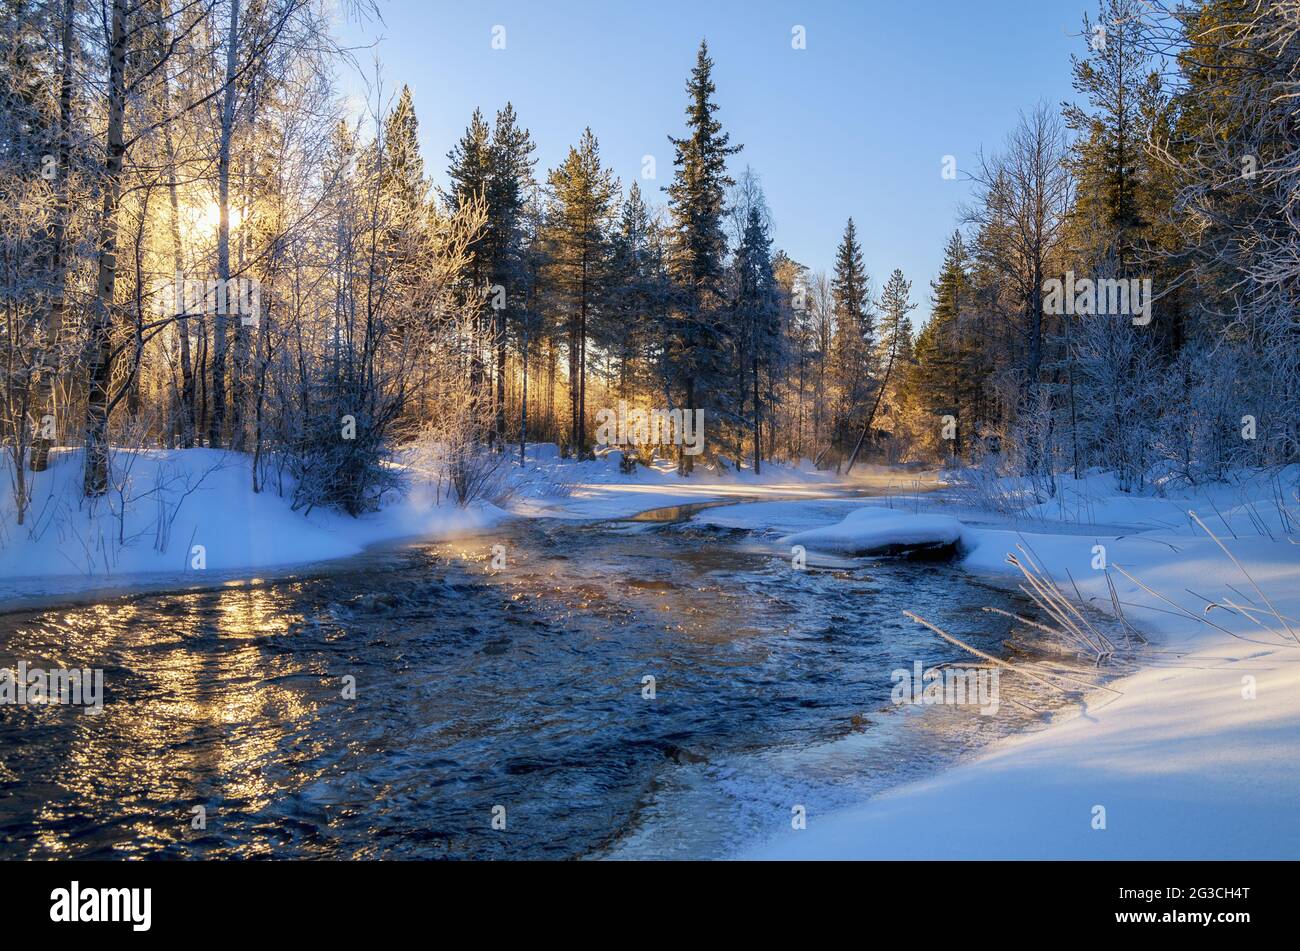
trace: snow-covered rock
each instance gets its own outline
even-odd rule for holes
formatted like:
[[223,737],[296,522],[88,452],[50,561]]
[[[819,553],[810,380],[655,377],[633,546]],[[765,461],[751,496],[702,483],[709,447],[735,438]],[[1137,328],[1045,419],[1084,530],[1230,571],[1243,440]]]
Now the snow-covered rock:
[[873,506],[863,506],[836,524],[802,531],[785,537],[783,543],[829,553],[855,556],[955,549],[963,538],[962,524],[956,519],[945,515],[910,513]]

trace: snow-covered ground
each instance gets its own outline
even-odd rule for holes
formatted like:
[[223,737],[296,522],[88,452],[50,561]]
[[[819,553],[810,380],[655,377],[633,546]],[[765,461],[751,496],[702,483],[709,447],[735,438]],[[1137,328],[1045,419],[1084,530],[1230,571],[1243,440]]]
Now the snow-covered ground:
[[197,586],[252,573],[355,555],[370,545],[407,536],[433,537],[484,527],[507,514],[489,503],[461,510],[453,505],[434,505],[432,487],[414,480],[408,492],[378,512],[355,519],[339,512],[319,509],[308,514],[293,511],[289,499],[271,490],[252,493],[247,458],[218,450],[194,449],[179,451],[116,452],[110,493],[92,502],[81,499],[82,451],[55,450],[48,471],[35,475],[32,502],[23,526],[14,525],[12,488],[0,495],[0,602],[132,589]]
[[581,463],[560,459],[553,444],[530,446],[526,467],[510,464],[505,481],[510,488],[501,506],[480,500],[462,509],[439,494],[435,480],[417,463],[406,469],[404,493],[388,496],[379,511],[354,518],[334,510],[292,511],[288,488],[282,496],[273,484],[252,493],[248,457],[210,449],[115,451],[110,492],[93,502],[81,499],[82,451],[55,450],[48,471],[32,475],[32,503],[22,526],[16,525],[11,479],[0,488],[0,604],[70,596],[104,595],[126,590],[201,586],[356,555],[372,545],[408,539],[434,539],[482,529],[509,517],[624,518],[655,507],[760,495],[815,497],[836,490],[829,476],[810,468],[767,467],[760,478],[748,471],[716,473],[701,470],[683,481],[667,461],[626,474],[619,471],[617,454]]
[[[1008,553],[1028,554],[1063,587],[1103,611],[1111,611],[1108,572],[1128,620],[1152,640],[1136,654],[1141,670],[1109,685],[1123,695],[1099,694],[1045,730],[1001,741],[976,758],[925,781],[892,790],[852,809],[808,818],[806,829],[786,831],[745,855],[750,858],[1300,858],[1300,560],[1300,506],[1266,477],[1160,499],[1119,495],[1105,476],[1095,476],[1090,483],[1064,485],[1065,499],[1032,507],[1017,527],[965,527],[965,568],[995,576],[1019,572],[1004,561]],[[1112,527],[1106,533],[1085,532],[1089,521]],[[1281,486],[1295,486],[1295,472],[1283,473]],[[1103,553],[1109,572],[1094,568]]]
[[875,507],[863,507],[849,513],[840,523],[795,533],[785,538],[784,542],[792,546],[798,545],[826,552],[855,556],[868,555],[897,549],[955,545],[963,539],[962,524],[952,516],[915,513]]

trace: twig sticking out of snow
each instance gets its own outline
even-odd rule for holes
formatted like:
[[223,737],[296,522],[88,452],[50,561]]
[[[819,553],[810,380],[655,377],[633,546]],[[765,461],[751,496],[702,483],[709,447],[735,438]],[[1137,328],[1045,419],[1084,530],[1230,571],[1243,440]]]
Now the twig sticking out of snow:
[[[981,609],[987,612],[999,614],[1008,617],[1057,637],[1064,637],[1061,631],[996,607],[986,606]],[[1102,689],[1122,696],[1122,692],[1108,687],[1079,680],[1052,671],[1049,675],[1091,689]]]
[[1134,638],[1141,643],[1146,644],[1148,639],[1128,621],[1124,613],[1121,601],[1108,568],[1104,572],[1115,617],[1119,619],[1125,628],[1126,638]]
[[[1219,511],[1212,499],[1207,496],[1206,499],[1214,510],[1216,515],[1231,535],[1237,540],[1236,533],[1232,530],[1231,526]],[[1205,527],[1194,511],[1189,510],[1188,515],[1197,522],[1201,524],[1203,528]]]
[[[1185,608],[1149,587],[1134,576],[1117,563],[1112,563],[1113,567],[1131,581],[1149,594],[1174,608],[1174,613],[1214,628],[1234,638],[1247,642],[1273,647],[1279,646],[1278,644],[1244,637],[1203,617],[1192,613]],[[1133,605],[1148,610],[1161,610],[1138,604]]]
[[1225,597],[1218,606],[1236,610],[1244,614],[1248,615],[1253,612],[1272,616],[1284,622],[1289,621],[1297,620],[1287,615],[1281,615],[1274,612],[1255,607],[1248,607],[1239,604]]
[[1034,621],[1014,613],[995,607],[989,606],[985,606],[981,609],[986,612],[995,613],[1014,619],[1022,623],[1054,636],[1063,638],[1067,637],[1060,630]]
[[1238,614],[1256,624],[1272,635],[1280,637],[1280,633],[1259,620],[1255,615],[1271,615],[1284,622],[1296,619],[1257,607],[1249,607],[1238,603],[1229,598],[1224,598],[1219,602],[1205,597],[1189,588],[1184,588],[1188,593],[1207,603],[1204,612],[1207,616],[1214,609],[1224,610],[1229,613]]

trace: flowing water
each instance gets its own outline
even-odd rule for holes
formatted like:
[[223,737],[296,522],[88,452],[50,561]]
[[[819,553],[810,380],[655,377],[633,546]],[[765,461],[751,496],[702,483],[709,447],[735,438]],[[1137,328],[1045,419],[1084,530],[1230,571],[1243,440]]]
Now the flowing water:
[[[370,553],[310,577],[195,592],[154,594],[0,615],[0,667],[92,667],[104,671],[105,703],[99,715],[68,706],[0,706],[0,857],[273,857],[530,858],[724,855],[787,827],[794,804],[815,815],[946,764],[996,736],[1041,723],[1037,710],[1056,702],[1004,677],[1000,712],[984,717],[973,707],[894,707],[892,670],[970,659],[899,613],[908,608],[984,650],[1007,656],[1008,621],[979,610],[985,604],[1025,613],[1019,600],[945,563],[873,559],[818,562],[798,571],[770,534],[701,524],[693,506],[616,522],[517,520],[477,536]],[[837,521],[851,500],[808,503],[814,521]],[[504,546],[505,568],[493,568],[494,545]]]

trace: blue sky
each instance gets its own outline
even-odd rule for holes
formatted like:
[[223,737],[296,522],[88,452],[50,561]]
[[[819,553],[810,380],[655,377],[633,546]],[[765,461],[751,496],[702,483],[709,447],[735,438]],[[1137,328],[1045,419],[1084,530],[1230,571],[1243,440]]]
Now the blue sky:
[[[996,148],[1023,108],[1073,98],[1068,55],[1085,47],[1078,35],[1084,10],[1096,11],[1096,0],[803,0],[797,3],[774,0],[513,0],[509,2],[389,0],[381,4],[384,23],[344,24],[343,39],[355,46],[381,38],[374,49],[355,52],[367,72],[378,57],[388,87],[412,86],[426,166],[438,183],[445,182],[445,156],[478,105],[490,116],[509,99],[537,142],[538,175],[557,165],[588,124],[624,188],[641,173],[643,155],[656,156],[657,180],[639,179],[648,198],[661,204],[672,173],[672,150],[666,135],[684,133],[685,84],[701,37],[709,41],[720,121],[745,151],[733,158],[733,173],[748,164],[759,173],[773,213],[775,245],[812,268],[829,268],[848,215],[856,222],[875,287],[897,266],[912,280],[918,318],[928,314],[929,286],[970,185],[964,180],[979,147]],[[942,179],[941,160],[951,153],[957,160],[958,180]],[[806,50],[791,49],[793,26],[806,27]],[[505,27],[505,49],[492,49],[493,27]],[[355,79],[344,78],[348,91],[361,89]]]

